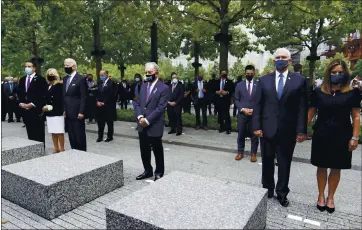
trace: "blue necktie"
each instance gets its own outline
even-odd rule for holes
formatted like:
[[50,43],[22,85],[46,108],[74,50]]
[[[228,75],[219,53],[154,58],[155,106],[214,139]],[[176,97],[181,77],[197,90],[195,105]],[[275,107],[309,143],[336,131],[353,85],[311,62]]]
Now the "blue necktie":
[[277,93],[278,95],[278,99],[281,99],[284,85],[283,78],[284,77],[281,73],[279,76],[278,87]]
[[66,83],[66,92],[67,92],[71,81],[70,80],[71,76],[69,76]]

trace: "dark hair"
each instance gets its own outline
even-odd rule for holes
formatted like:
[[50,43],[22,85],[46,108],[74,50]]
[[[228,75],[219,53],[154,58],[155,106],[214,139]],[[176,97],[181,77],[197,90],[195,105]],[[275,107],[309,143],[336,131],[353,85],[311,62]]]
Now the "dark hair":
[[138,78],[137,77],[141,78],[141,75],[138,73],[137,72],[134,76],[134,78]]
[[324,76],[323,81],[321,88],[323,92],[327,94],[331,94],[331,85],[330,76],[332,69],[339,65],[341,65],[343,69],[343,73],[347,78],[348,79],[342,86],[341,92],[344,93],[351,91],[352,89],[350,85],[350,72],[349,74],[347,63],[342,60],[341,60],[338,59],[331,62],[326,69]]
[[294,72],[301,72],[302,68],[302,65],[298,63],[294,65]]
[[245,68],[245,73],[247,70],[251,70],[255,71],[255,67],[252,65],[247,65]]
[[242,80],[243,76],[242,75],[238,75],[240,76],[237,76],[237,80]]
[[173,74],[177,75],[177,73],[176,72],[172,72],[170,76],[171,76],[172,79],[172,75],[175,75]]

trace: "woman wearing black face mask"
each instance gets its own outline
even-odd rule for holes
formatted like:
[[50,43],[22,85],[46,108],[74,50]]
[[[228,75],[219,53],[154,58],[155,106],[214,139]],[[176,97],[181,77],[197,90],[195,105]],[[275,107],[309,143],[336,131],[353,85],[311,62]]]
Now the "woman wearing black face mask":
[[63,86],[60,82],[59,73],[54,69],[49,69],[46,74],[47,80],[49,84],[48,90],[45,97],[46,104],[42,110],[47,122],[48,132],[52,135],[52,139],[54,147],[54,153],[62,152],[65,151],[64,146],[64,136],[65,130],[63,111],[64,111],[63,106]]
[[[350,169],[351,165],[352,151],[357,148],[360,129],[360,100],[358,90],[353,90],[349,83],[350,76],[348,72],[348,68],[345,61],[337,60],[330,63],[326,71],[321,88],[316,88],[312,95],[310,108],[308,112],[308,125],[310,123],[315,114],[316,110],[318,111],[318,117],[316,123],[313,128],[314,132],[312,142],[311,163],[317,167],[317,180],[319,193],[317,203],[317,208],[321,211],[327,210],[330,214],[335,211],[334,199],[334,195],[340,179],[340,173],[341,169]],[[324,192],[328,180],[328,194],[326,200]],[[331,169],[329,175],[326,174],[329,167]],[[352,116],[352,125],[350,118]]]

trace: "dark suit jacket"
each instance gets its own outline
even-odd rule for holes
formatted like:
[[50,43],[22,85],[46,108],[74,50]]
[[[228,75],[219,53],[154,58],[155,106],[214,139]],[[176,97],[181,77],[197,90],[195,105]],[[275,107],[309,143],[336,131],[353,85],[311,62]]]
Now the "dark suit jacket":
[[104,82],[100,81],[98,84],[98,90],[96,98],[97,103],[98,102],[102,102],[105,104],[104,107],[105,108],[109,108],[110,110],[112,106],[115,107],[114,102],[114,87],[113,83],[115,83],[110,79],[109,78],[105,85],[104,86]]
[[35,74],[29,86],[28,91],[26,91],[26,80],[27,76],[22,77],[19,82],[19,89],[18,91],[19,103],[26,103],[24,104],[33,103],[35,106],[35,108],[30,109],[29,112],[33,112],[39,114],[39,116],[42,112],[42,109],[45,104],[45,95],[47,91],[47,82],[42,76]]
[[128,100],[129,98],[130,92],[130,88],[129,84],[126,83],[126,87],[124,89],[123,84],[121,81],[118,85],[118,100]]
[[287,79],[283,89],[283,93],[280,101],[277,96],[276,85],[276,75],[275,71],[261,78],[260,78],[256,93],[255,104],[253,113],[252,122],[253,130],[262,130],[265,138],[272,138],[276,135],[277,131],[281,133],[283,137],[295,140],[297,134],[306,134],[307,130],[307,87],[305,78],[302,76],[289,71]]
[[168,85],[168,101],[171,102],[176,102],[177,105],[181,105],[183,101],[184,95],[184,88],[181,82],[178,82],[173,92],[172,91],[172,83],[169,87]]
[[236,106],[238,111],[239,111],[243,108],[248,108],[253,109],[253,108],[255,104],[255,95],[258,82],[255,78],[253,81],[253,85],[251,95],[249,96],[247,88],[248,81],[242,81],[237,84],[235,88],[234,101],[235,99],[235,106]]
[[[206,105],[210,99],[212,95],[210,94],[214,94],[209,90],[213,90],[213,89],[210,84],[205,81],[203,81],[203,89],[204,89],[207,91],[203,93],[204,95],[204,101]],[[199,98],[198,97],[198,92],[195,91],[198,89],[198,80],[197,80],[192,83],[191,92],[191,93],[193,100],[194,104],[196,104],[197,106]]]
[[217,79],[214,90],[215,98],[215,103],[219,104],[220,105],[230,105],[231,103],[231,98],[234,92],[234,85],[232,81],[228,79],[225,80],[224,91],[228,91],[229,93],[229,94],[221,96],[222,95],[217,95],[216,92],[220,90],[220,83],[222,79],[219,79],[218,81]]
[[69,85],[68,91],[67,92],[66,87],[69,76],[64,77],[63,84],[64,106],[64,110],[68,119],[77,119],[79,113],[84,115],[85,110],[86,106],[86,102],[88,94],[88,87],[83,77],[77,73],[76,73]]
[[7,99],[11,96],[17,97],[15,96],[17,96],[16,89],[17,91],[17,86],[18,84],[14,82],[13,84],[12,82],[12,89],[10,89],[10,83],[5,83],[4,86],[4,92],[7,98]]
[[46,93],[45,97],[45,101],[46,105],[51,105],[53,106],[53,110],[44,113],[45,116],[62,116],[64,111],[63,98],[63,84],[58,83],[58,84],[53,85]]
[[[158,79],[149,97],[149,101],[146,101],[147,95],[147,87],[148,83],[143,84],[141,88],[139,99],[136,104],[135,110],[137,119],[141,114],[149,121],[150,125],[146,128],[148,136],[157,137],[162,137],[164,128],[164,120],[165,110],[167,106],[168,98],[168,87],[164,84]],[[139,124],[137,128],[138,132],[142,132],[144,130]]]

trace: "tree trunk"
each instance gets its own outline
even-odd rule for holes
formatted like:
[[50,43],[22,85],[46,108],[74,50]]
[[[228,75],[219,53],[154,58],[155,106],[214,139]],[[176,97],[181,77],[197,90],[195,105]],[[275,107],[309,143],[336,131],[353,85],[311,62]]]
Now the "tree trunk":
[[123,60],[119,66],[121,75],[120,81],[121,80],[122,81],[124,79],[125,75],[125,68]]
[[317,45],[312,44],[311,49],[310,47],[310,52],[309,69],[309,85],[311,85],[315,79],[314,80],[314,76],[317,58]]
[[199,76],[199,55],[200,49],[199,51],[200,46],[198,42],[194,42],[194,60],[195,66],[194,64],[195,72],[195,77]]
[[229,41],[228,37],[229,33],[229,22],[226,16],[228,12],[229,0],[223,0],[218,2],[220,2],[220,18],[221,22],[220,35],[220,57],[219,68],[220,72],[224,70],[228,71],[228,61]]
[[96,68],[96,73],[97,79],[98,81],[100,76],[99,74],[102,68],[102,64],[101,57],[102,57],[101,52],[100,32],[100,19],[98,15],[97,15],[93,17],[93,28],[94,46],[94,53]]
[[39,63],[39,54],[40,56],[39,51],[39,46],[37,42],[36,37],[35,30],[33,30],[33,38],[32,42],[33,50],[33,56],[37,59],[36,68],[36,72],[37,74],[41,74],[41,63]]

